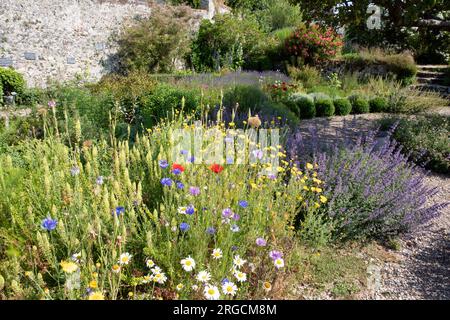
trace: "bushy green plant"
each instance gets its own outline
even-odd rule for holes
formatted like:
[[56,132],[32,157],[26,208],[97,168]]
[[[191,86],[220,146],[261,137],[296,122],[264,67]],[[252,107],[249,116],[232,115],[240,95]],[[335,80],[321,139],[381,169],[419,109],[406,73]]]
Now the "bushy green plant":
[[223,103],[225,107],[234,108],[238,103],[240,112],[248,113],[249,110],[255,110],[265,103],[269,100],[266,94],[259,88],[255,86],[245,85],[237,85],[224,92]]
[[349,98],[349,99],[352,105],[352,113],[357,114],[361,114],[368,113],[370,110],[369,102],[368,101],[364,96],[360,95],[354,95],[350,97]]
[[18,72],[13,69],[0,67],[0,81],[2,89],[3,95],[8,95],[14,92],[18,94],[16,95],[21,95],[25,89],[26,83],[22,75]]
[[384,112],[387,110],[388,106],[388,101],[383,97],[375,97],[369,100],[370,111],[373,112]]
[[260,45],[265,37],[258,23],[254,18],[250,16],[243,18],[230,14],[216,15],[214,23],[206,19],[201,22],[199,30],[192,44],[191,62],[196,71],[201,71],[218,70],[225,68],[234,70],[239,69],[247,63],[251,63],[252,58],[261,55],[261,51],[264,47]]
[[335,107],[335,111],[336,115],[344,116],[350,114],[351,110],[352,110],[352,106],[348,98],[338,98],[333,101]]
[[180,112],[183,106],[185,112],[190,114],[199,110],[201,99],[201,94],[199,90],[189,89],[185,89],[162,83],[155,86],[148,94],[143,97],[142,105],[139,110],[140,116],[145,127],[148,128],[158,123],[162,118],[172,117],[172,111],[176,110]]
[[169,72],[176,69],[175,62],[182,60],[189,50],[190,45],[189,30],[190,8],[182,6],[180,7],[158,6],[152,10],[150,17],[136,21],[133,25],[126,27],[116,40],[119,47],[116,56],[118,64],[118,70],[122,73],[127,73],[133,70],[144,70],[148,72]]
[[316,109],[314,101],[314,99],[308,95],[302,94],[294,94],[288,99],[292,103],[296,105],[299,110],[301,119],[302,118],[307,119],[315,117],[316,113]]
[[284,28],[297,27],[301,23],[302,19],[302,14],[299,6],[291,4],[288,0],[280,0],[276,1],[271,1],[267,7],[261,10],[254,13],[258,18],[263,28],[269,32]]
[[315,101],[315,105],[317,116],[322,117],[328,117],[333,116],[335,112],[335,108],[333,102],[330,98],[324,98],[318,97]]
[[305,65],[307,66],[299,67],[289,66],[288,69],[288,73],[291,78],[302,83],[303,87],[308,88],[312,88],[320,84],[322,80],[322,78],[320,72],[317,68],[311,66]]
[[411,160],[420,165],[424,165],[428,169],[445,174],[450,175],[450,143],[449,139],[450,131],[450,117],[441,115],[430,115],[428,116],[419,116],[415,119],[404,119],[400,120],[394,132],[393,137],[402,145],[404,153],[408,154]]

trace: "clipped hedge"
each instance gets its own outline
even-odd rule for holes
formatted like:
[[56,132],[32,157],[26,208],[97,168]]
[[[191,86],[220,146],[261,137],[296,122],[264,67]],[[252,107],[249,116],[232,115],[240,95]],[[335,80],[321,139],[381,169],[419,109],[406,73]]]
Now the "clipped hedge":
[[365,97],[357,95],[354,95],[349,98],[352,105],[352,113],[355,114],[360,114],[369,113],[370,111],[370,106],[368,101]]
[[328,98],[324,98],[320,97],[315,100],[315,105],[317,116],[322,117],[329,117],[333,116],[335,112],[335,108],[332,100]]
[[350,114],[352,110],[352,106],[348,98],[338,98],[334,100],[335,114],[337,115],[344,116]]
[[387,110],[388,106],[388,101],[383,97],[377,97],[370,99],[369,102],[370,111],[373,112],[384,112]]

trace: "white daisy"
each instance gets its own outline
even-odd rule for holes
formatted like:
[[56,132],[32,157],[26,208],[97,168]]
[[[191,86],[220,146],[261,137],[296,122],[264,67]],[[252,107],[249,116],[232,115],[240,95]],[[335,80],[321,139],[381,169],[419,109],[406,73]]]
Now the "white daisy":
[[145,284],[146,284],[153,280],[153,276],[149,275],[145,275],[144,277],[143,275],[142,283]]
[[180,262],[184,270],[188,272],[192,271],[194,269],[196,264],[194,259],[189,256],[186,258],[181,260],[181,262]]
[[212,257],[215,259],[219,259],[222,258],[223,254],[222,255],[222,250],[219,248],[215,248],[217,249],[214,249],[212,253]]
[[228,281],[222,285],[222,290],[225,295],[228,295],[235,296],[236,293],[238,288],[237,287],[233,282]]
[[208,271],[204,270],[205,271],[201,271],[197,274],[196,279],[201,282],[205,283],[209,281],[211,279],[211,275]]
[[198,285],[194,285],[196,284],[192,285],[191,289],[192,287],[192,290],[197,291],[198,289]]
[[160,267],[156,266],[154,266],[151,270],[151,272],[154,274],[163,272],[162,271],[162,269]]
[[127,251],[126,253],[122,253],[120,256],[118,263],[121,265],[128,265],[129,261],[130,262],[132,255],[130,255]]
[[146,262],[146,266],[151,269],[152,268],[156,265],[155,264],[153,260],[149,259],[147,259]]
[[205,298],[209,300],[218,300],[220,297],[220,293],[217,287],[215,286],[208,286],[210,285],[206,286],[204,290]]
[[282,258],[278,258],[274,260],[274,264],[277,269],[283,268],[284,266],[284,260]]
[[238,282],[245,282],[247,279],[247,277],[246,273],[239,271],[238,271],[234,274]]
[[186,214],[186,207],[179,207],[178,209],[178,213],[181,214]]
[[185,286],[181,283],[180,283],[176,286],[176,290],[179,291],[181,291],[184,287]]
[[233,264],[238,268],[242,267],[246,262],[247,261],[243,259],[238,255],[236,255],[233,260]]
[[153,276],[153,281],[158,283],[160,284],[164,284],[164,283],[167,279],[166,275],[163,273],[155,273]]

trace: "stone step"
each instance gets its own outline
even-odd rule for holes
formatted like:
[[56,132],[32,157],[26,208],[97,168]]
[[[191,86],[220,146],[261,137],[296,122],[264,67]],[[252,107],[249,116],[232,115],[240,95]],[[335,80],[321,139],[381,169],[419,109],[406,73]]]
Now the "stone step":
[[417,72],[416,76],[419,77],[423,77],[428,78],[426,77],[440,78],[444,78],[446,77],[446,73],[445,72],[435,71],[431,71],[421,70]]
[[450,67],[447,65],[417,65],[417,68],[419,72],[422,71],[439,71],[443,72]]
[[436,84],[418,84],[411,86],[414,88],[423,91],[429,91],[436,92],[445,97],[450,99],[450,87]]
[[444,85],[445,83],[445,78],[429,77],[416,77],[417,83],[424,84],[437,84]]

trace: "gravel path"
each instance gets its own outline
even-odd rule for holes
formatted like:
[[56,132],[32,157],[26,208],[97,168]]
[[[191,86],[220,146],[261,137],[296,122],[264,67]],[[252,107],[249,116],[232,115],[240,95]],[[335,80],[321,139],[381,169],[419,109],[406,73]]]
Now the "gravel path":
[[[363,299],[450,299],[450,206],[447,206],[440,216],[399,240],[400,250],[396,251],[378,247],[376,254],[363,255],[368,258],[368,265],[372,267],[372,271],[368,271],[368,279],[374,272],[374,285],[370,286],[368,290],[359,297]],[[319,118],[308,120],[303,120],[299,126],[306,139],[309,135],[308,130],[311,125],[319,131],[317,135],[321,143],[332,144],[338,140],[347,139],[354,139],[358,134],[376,128],[376,120],[383,118],[382,114],[369,114],[356,116],[335,117],[331,119]],[[430,174],[425,181],[431,186],[440,188],[438,194],[432,199],[428,200],[429,204],[441,203],[450,201],[450,178],[443,175]],[[446,115],[450,115],[450,107],[445,107],[433,112]]]

